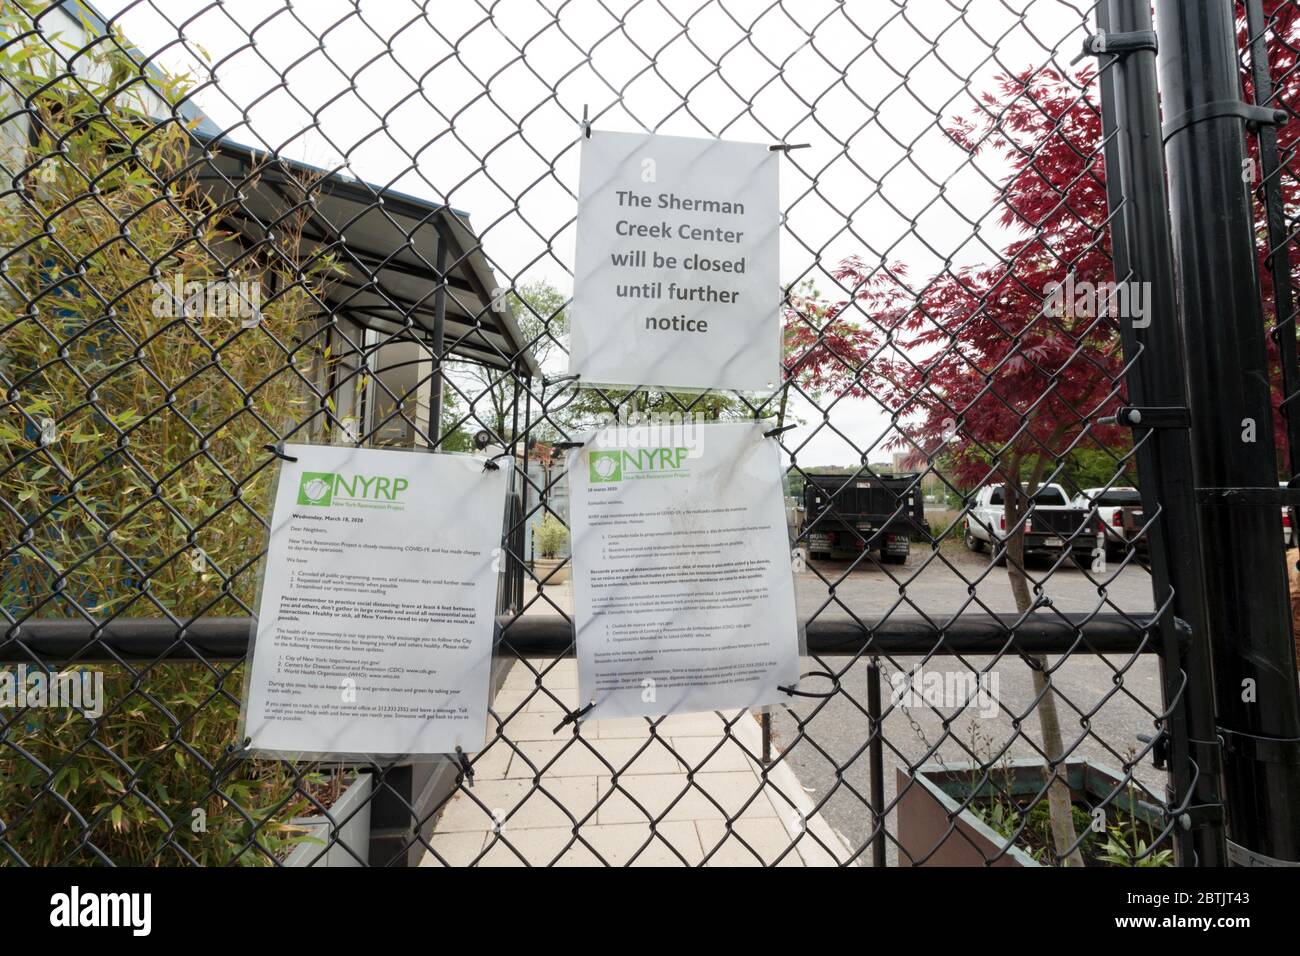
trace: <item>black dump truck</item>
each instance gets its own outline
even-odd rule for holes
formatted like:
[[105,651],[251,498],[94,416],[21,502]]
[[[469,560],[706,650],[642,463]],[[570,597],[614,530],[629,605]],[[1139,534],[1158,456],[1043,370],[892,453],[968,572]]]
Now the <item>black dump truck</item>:
[[839,555],[855,556],[865,551],[877,551],[883,563],[903,564],[908,556],[911,535],[927,531],[919,474],[859,475],[808,473],[803,495],[803,540],[812,559],[826,559]]

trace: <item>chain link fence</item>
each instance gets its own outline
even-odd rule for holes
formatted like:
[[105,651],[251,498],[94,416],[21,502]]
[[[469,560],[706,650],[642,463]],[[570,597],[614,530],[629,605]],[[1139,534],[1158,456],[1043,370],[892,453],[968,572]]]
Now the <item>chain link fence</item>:
[[[714,0],[251,3],[182,1],[19,3],[0,13],[0,386],[1,653],[12,687],[46,692],[0,706],[0,858],[9,864],[418,865],[518,863],[1154,865],[1195,862],[1182,834],[1196,762],[1170,740],[1189,702],[1180,662],[1159,635],[1174,624],[1169,583],[1152,572],[1152,538],[1164,515],[1142,506],[1134,432],[1115,420],[1135,368],[1158,358],[1123,348],[1121,327],[1149,316],[1150,293],[1113,267],[1101,78],[1118,58],[1080,49],[1096,29],[1092,4]],[[500,636],[487,747],[466,762],[312,765],[242,758],[235,739],[248,630],[276,460],[269,447],[283,440],[512,453],[519,464],[499,598]],[[807,694],[770,711],[556,725],[576,706],[562,445],[599,421],[668,415],[768,420],[783,430],[797,591],[808,634]],[[600,128],[765,142],[785,148],[781,176],[786,378],[772,395],[585,387],[565,376],[580,122]],[[1275,328],[1294,334],[1292,136],[1276,132],[1261,148],[1261,226]],[[1297,36],[1292,13],[1245,4],[1243,44],[1260,98],[1290,111]],[[1286,396],[1297,389],[1294,349],[1279,363]]]

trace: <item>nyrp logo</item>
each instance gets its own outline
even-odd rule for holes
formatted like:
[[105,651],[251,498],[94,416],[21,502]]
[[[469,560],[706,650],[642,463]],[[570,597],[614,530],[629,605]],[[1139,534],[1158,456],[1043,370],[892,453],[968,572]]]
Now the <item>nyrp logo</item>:
[[336,477],[333,473],[325,473],[305,472],[302,476],[299,490],[298,505],[327,506],[331,504],[334,484]]
[[621,452],[611,451],[609,452],[593,452],[590,457],[589,470],[590,481],[594,483],[620,481],[621,477]]
[[407,479],[396,477],[354,475],[350,476],[335,473],[305,472],[301,475],[297,501],[299,505],[320,507],[333,506],[360,507],[380,507],[399,510],[405,508],[400,498],[410,485]]
[[684,447],[660,447],[629,450],[605,451],[594,451],[590,454],[589,467],[589,476],[591,483],[606,483],[632,479],[679,477],[687,473],[684,464],[689,456],[689,449]]

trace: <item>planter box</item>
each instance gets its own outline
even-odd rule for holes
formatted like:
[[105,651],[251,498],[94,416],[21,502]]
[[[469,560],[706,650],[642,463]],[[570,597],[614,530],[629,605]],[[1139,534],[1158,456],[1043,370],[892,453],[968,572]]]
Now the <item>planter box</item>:
[[[971,772],[981,773],[976,763],[949,764],[946,770],[938,764],[925,764],[913,777],[903,768],[897,769],[899,865],[954,866],[1037,867],[1042,865],[1015,844],[1002,854],[1006,839],[968,809],[957,812],[971,786]],[[1080,757],[1066,760],[1066,778],[1073,798],[1086,798],[1094,805],[1124,782],[1123,774]],[[1034,757],[1010,761],[1007,778],[999,767],[982,792],[994,793],[994,785],[1009,796],[1031,796],[1043,788],[1045,764]],[[1129,781],[1139,800],[1154,804],[1158,802],[1138,781]],[[1159,816],[1136,805],[1136,817],[1158,826]],[[922,862],[909,865],[908,859]]]
[[[306,828],[309,840],[296,845],[284,862],[284,866],[305,867],[360,867],[369,863],[372,778],[369,773],[362,773],[347,787],[329,810],[329,816],[320,815],[297,818],[290,823]],[[337,825],[337,841],[330,845],[330,841]]]
[[535,558],[532,563],[533,574],[541,581],[549,585],[553,585],[566,582],[570,579],[571,565],[566,563],[563,567],[556,571],[565,559],[559,558]]

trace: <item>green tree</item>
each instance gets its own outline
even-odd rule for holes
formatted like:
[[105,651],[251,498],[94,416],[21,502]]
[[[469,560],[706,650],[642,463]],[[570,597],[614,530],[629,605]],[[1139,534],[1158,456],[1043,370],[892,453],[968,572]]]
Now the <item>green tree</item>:
[[[567,306],[570,298],[545,280],[535,280],[521,285],[509,293],[507,300],[520,329],[525,352],[530,352],[544,375],[561,375],[568,333]],[[511,431],[513,423],[514,379],[512,372],[469,363],[460,363],[453,374],[458,387],[463,391],[465,404],[454,420],[465,419],[463,425],[470,434],[485,427],[503,444],[509,445],[517,437]]]

